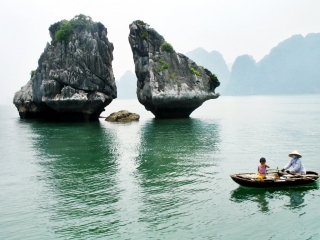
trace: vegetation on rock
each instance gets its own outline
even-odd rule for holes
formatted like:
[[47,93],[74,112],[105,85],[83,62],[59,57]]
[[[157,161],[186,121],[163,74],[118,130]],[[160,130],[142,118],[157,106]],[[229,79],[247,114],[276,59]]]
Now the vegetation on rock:
[[169,75],[170,79],[174,79],[174,78],[176,74],[174,71],[173,73],[172,73]]
[[162,65],[157,68],[158,72],[160,72],[165,69],[168,69],[169,68],[169,64],[166,62],[162,60],[159,60],[159,61]]
[[32,79],[34,75],[35,75],[36,71],[36,70],[32,70],[30,73]]
[[92,20],[92,18],[83,14],[78,14],[80,15],[76,15],[72,20],[71,18],[70,23],[71,25],[73,30],[77,30],[80,31],[86,28]]
[[216,75],[211,73],[209,75],[210,79],[214,82],[219,82],[219,81]]
[[201,73],[200,73],[193,68],[191,66],[190,70],[192,73],[198,76],[201,76]]
[[80,15],[77,15],[72,19],[70,21],[64,20],[61,22],[56,23],[50,26],[49,31],[51,31],[54,35],[54,40],[57,42],[68,41],[73,30],[80,31],[88,27],[90,22],[92,21],[91,17],[83,14],[78,14]]
[[57,42],[68,41],[72,31],[72,29],[71,25],[69,21],[63,21],[61,25],[59,30],[56,32],[55,37],[55,41]]
[[165,51],[170,53],[174,53],[175,52],[171,44],[167,42],[164,42],[161,46],[161,48],[160,46],[161,51]]
[[58,22],[57,22],[51,25],[50,24],[49,30],[53,37],[54,36],[55,36],[56,33],[60,28],[62,22],[66,21],[67,20],[63,20]]
[[137,22],[138,24],[143,26],[148,25],[146,23],[140,20],[137,20]]
[[147,39],[148,37],[148,32],[146,31],[147,32],[143,32],[141,35],[142,38]]

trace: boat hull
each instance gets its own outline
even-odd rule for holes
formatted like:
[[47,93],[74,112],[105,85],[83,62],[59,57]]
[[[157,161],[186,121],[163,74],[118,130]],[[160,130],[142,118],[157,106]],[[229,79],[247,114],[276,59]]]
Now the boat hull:
[[297,175],[290,178],[283,179],[277,178],[271,179],[273,178],[261,179],[260,179],[245,177],[249,174],[235,174],[229,176],[237,183],[242,186],[248,187],[261,188],[267,188],[282,187],[295,186],[309,184],[314,182],[318,179],[319,175],[318,173],[311,171],[307,171],[307,175]]

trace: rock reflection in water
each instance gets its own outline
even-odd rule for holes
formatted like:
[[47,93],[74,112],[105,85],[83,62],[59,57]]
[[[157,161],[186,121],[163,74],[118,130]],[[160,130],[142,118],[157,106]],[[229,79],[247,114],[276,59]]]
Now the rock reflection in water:
[[48,216],[50,223],[50,229],[58,235],[73,238],[84,237],[95,232],[100,233],[107,233],[116,229],[115,223],[118,218],[106,217],[115,215],[117,211],[116,204],[119,200],[121,189],[117,188],[117,184],[116,174],[118,170],[115,156],[113,153],[114,149],[112,145],[113,136],[111,131],[108,135],[99,122],[83,123],[50,123],[39,121],[29,121],[24,123],[30,127],[32,134],[33,147],[38,154],[37,163],[41,169],[41,173],[36,181],[43,182],[45,187],[42,191],[41,199],[46,199],[46,202],[39,202],[39,208],[43,210]]
[[144,196],[142,200],[144,203],[141,211],[142,215],[139,221],[151,224],[154,229],[165,228],[178,228],[170,224],[169,218],[179,219],[189,212],[190,205],[195,204],[199,204],[203,193],[207,194],[207,188],[214,177],[213,173],[215,168],[220,164],[217,155],[219,150],[220,138],[219,125],[214,122],[207,122],[195,119],[159,120],[155,119],[145,124],[142,131],[142,144],[140,154],[137,159],[139,175],[141,186]]

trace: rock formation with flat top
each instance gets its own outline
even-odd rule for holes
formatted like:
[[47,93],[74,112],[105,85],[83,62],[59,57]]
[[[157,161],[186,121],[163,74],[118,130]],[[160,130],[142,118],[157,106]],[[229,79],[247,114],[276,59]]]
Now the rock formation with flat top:
[[21,118],[50,118],[66,120],[97,120],[100,114],[104,109],[117,95],[117,91],[112,67],[113,53],[113,44],[108,41],[107,34],[107,30],[103,24],[99,22],[93,22],[90,17],[81,14],[69,21],[64,20],[51,25],[49,29],[50,35],[52,39],[51,44],[47,43],[46,47],[38,60],[38,66],[36,70],[32,71],[31,78],[27,84],[15,93],[13,101],[19,112]]
[[184,55],[174,51],[173,47],[159,34],[147,24],[142,21],[138,20],[130,24],[129,42],[133,53],[133,57],[135,65],[135,72],[138,80],[137,85],[137,96],[140,103],[144,105],[146,109],[152,112],[156,118],[183,118],[187,117],[206,100],[218,98],[220,93],[215,93],[215,90],[220,84],[216,76],[204,67],[199,66],[194,62]]

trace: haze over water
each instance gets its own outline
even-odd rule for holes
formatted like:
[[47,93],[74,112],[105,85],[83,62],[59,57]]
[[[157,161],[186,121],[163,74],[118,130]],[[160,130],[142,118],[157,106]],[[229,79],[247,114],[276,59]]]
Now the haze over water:
[[320,239],[319,200],[319,184],[279,189],[253,189],[241,187],[232,181],[229,174],[241,172],[255,172],[261,157],[265,157],[270,168],[282,168],[289,160],[288,153],[297,149],[303,156],[302,160],[307,170],[320,171],[319,156],[320,142],[320,95],[293,95],[289,96],[266,96],[222,97],[208,101],[194,112],[189,119],[157,120],[136,101],[114,100],[102,115],[107,116],[112,112],[126,109],[141,115],[140,122],[124,123],[112,123],[104,121],[85,123],[53,123],[35,120],[21,120],[14,106],[1,106],[0,127],[1,131],[0,144],[0,239],[258,239],[307,239]]

